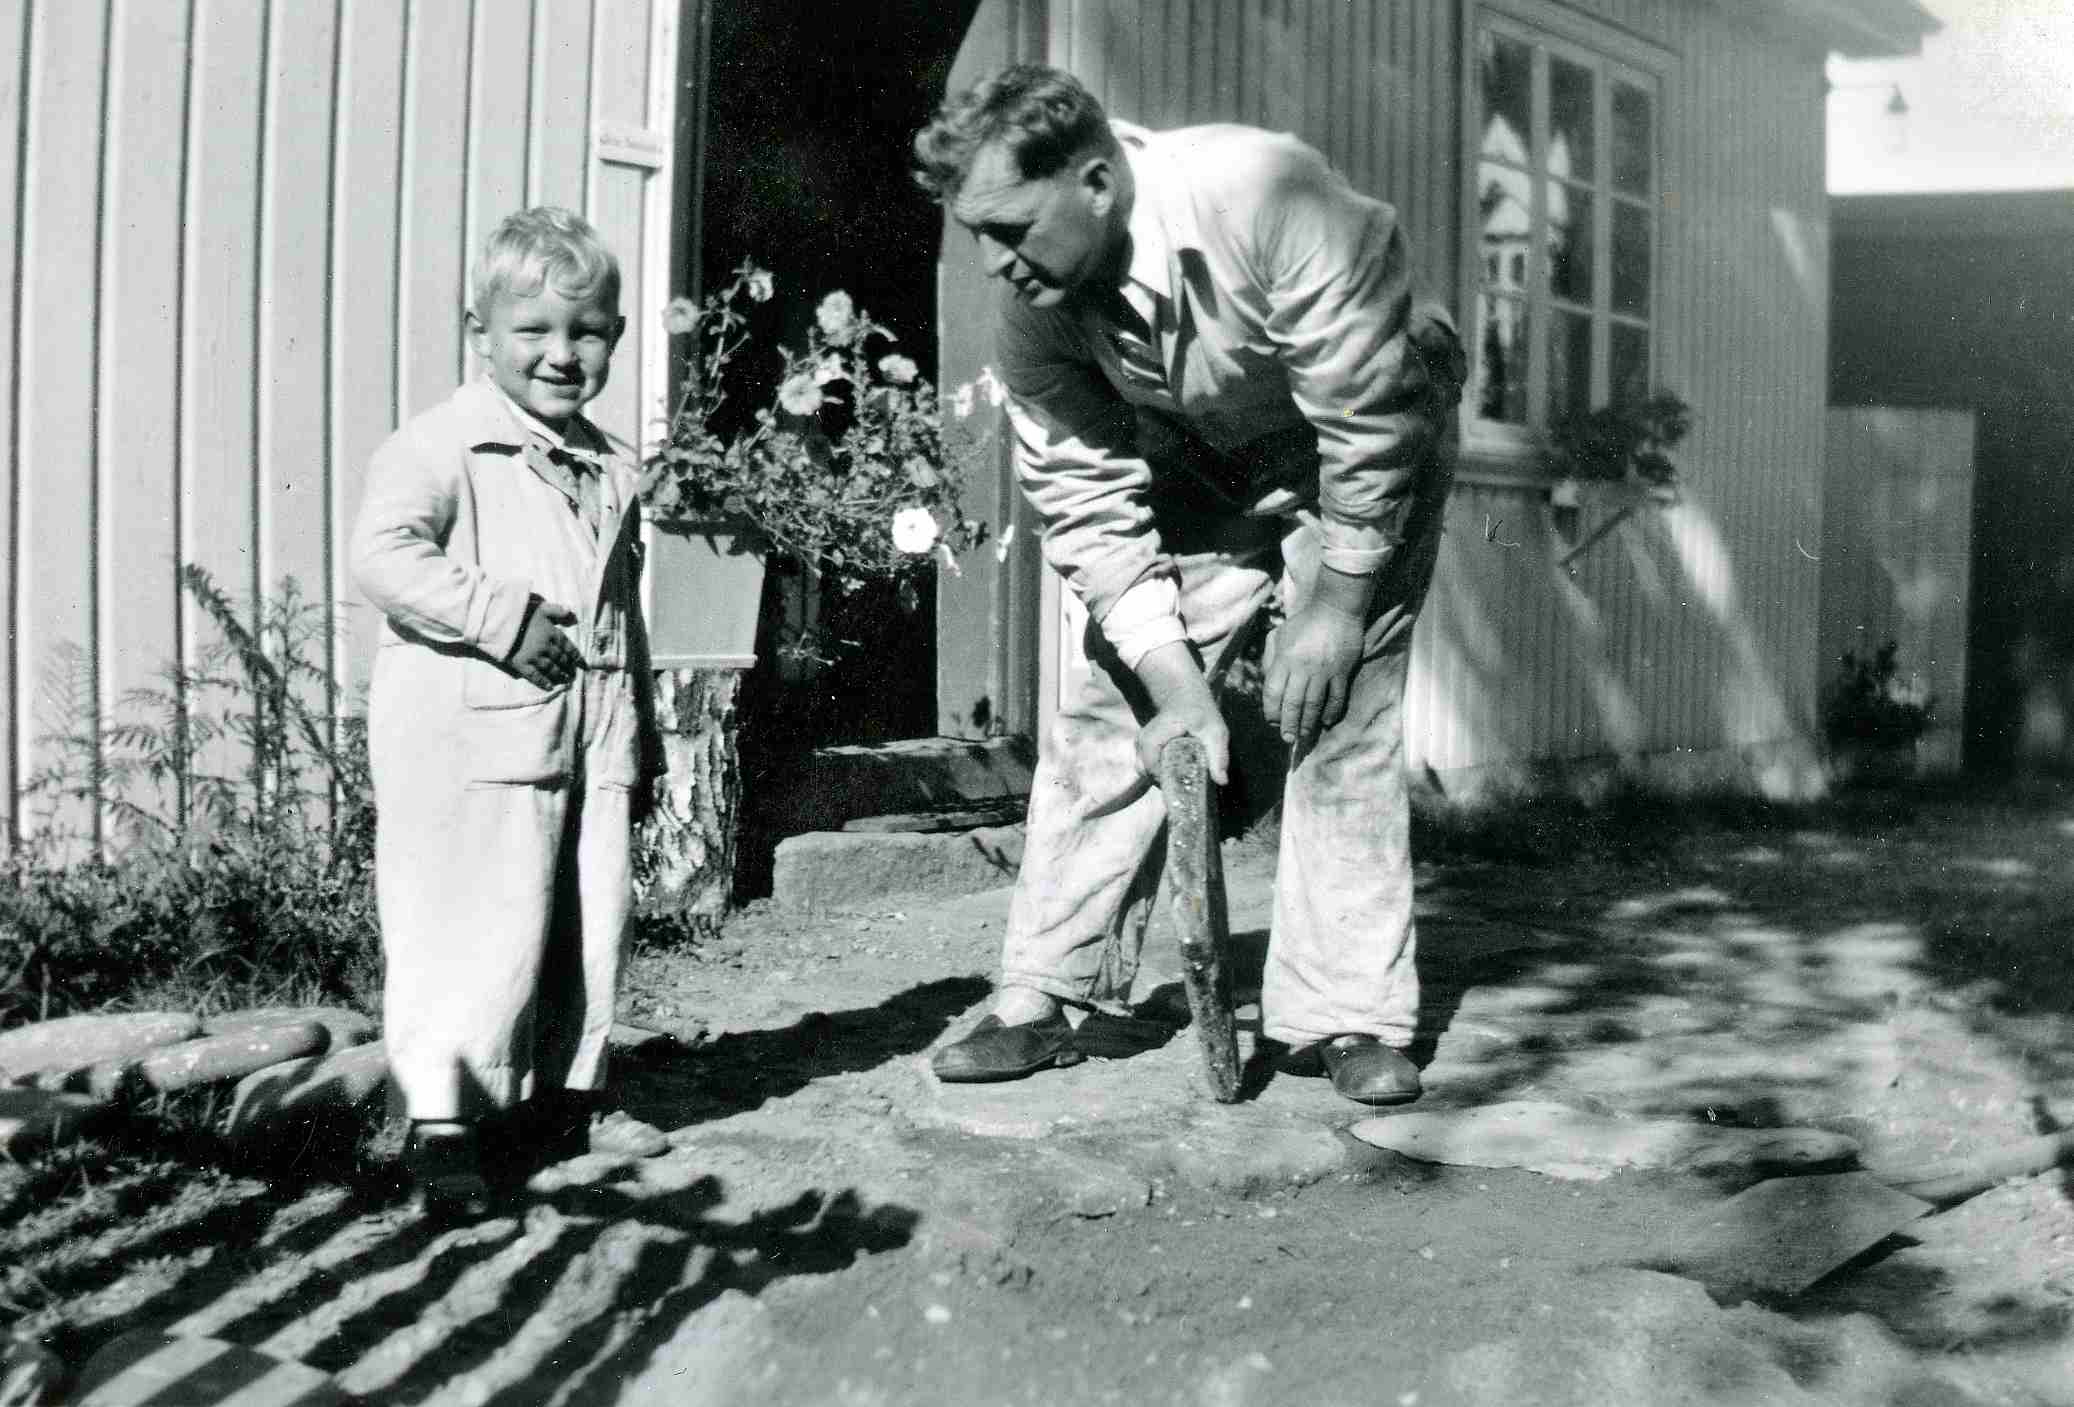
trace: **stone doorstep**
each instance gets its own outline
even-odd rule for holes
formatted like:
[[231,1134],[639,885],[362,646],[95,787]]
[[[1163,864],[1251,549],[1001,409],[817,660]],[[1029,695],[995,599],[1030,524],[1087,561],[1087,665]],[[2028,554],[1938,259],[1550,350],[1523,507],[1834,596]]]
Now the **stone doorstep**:
[[744,799],[744,823],[770,834],[788,836],[817,831],[833,831],[858,818],[959,809],[960,804],[996,803],[1030,793],[1036,760],[1033,745],[1018,736],[983,739],[927,738],[876,745],[821,748],[759,782]]
[[816,831],[789,837],[777,844],[771,896],[776,906],[795,911],[838,909],[893,895],[948,897],[997,888],[1012,883],[1020,866],[1024,841],[1024,827],[1016,825],[943,833],[897,832],[875,833]]

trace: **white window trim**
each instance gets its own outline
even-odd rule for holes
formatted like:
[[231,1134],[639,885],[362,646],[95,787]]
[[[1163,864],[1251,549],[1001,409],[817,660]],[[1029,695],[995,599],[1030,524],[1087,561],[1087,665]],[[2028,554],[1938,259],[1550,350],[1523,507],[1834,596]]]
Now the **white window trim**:
[[[1667,298],[1670,229],[1680,209],[1668,196],[1678,189],[1672,158],[1678,55],[1629,31],[1551,0],[1459,0],[1460,179],[1457,199],[1459,230],[1457,297],[1458,323],[1469,341],[1472,370],[1480,374],[1480,330],[1477,320],[1482,254],[1478,220],[1480,138],[1474,119],[1480,108],[1478,55],[1482,22],[1491,18],[1559,51],[1570,50],[1632,70],[1653,82],[1654,194],[1650,327],[1652,385],[1666,382],[1669,349],[1668,323],[1673,310]],[[1534,463],[1541,437],[1534,429],[1481,419],[1474,404],[1475,380],[1465,391],[1462,437],[1462,479],[1494,487],[1544,488],[1547,476]],[[1594,317],[1594,379],[1603,373],[1610,320]],[[1610,276],[1610,239],[1600,237],[1594,249],[1595,288]],[[1595,123],[1602,161],[1611,130],[1609,114]],[[1530,343],[1536,366],[1546,361],[1545,334]],[[1533,317],[1535,335],[1545,329],[1545,307]],[[1530,264],[1537,267],[1542,254],[1531,248]]]

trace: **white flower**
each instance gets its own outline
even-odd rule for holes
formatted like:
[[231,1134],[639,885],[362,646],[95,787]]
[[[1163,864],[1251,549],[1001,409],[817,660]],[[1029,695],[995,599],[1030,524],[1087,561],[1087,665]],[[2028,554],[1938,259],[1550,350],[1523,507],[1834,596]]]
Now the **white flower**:
[[971,383],[967,383],[954,390],[952,397],[952,407],[955,415],[961,419],[969,418],[975,409],[975,386]]
[[1009,554],[1010,548],[1016,534],[1016,526],[1012,522],[1003,531],[996,541],[994,550],[997,563],[1005,563]]
[[919,369],[914,361],[904,356],[893,354],[881,358],[877,364],[878,371],[888,380],[896,384],[908,384],[916,379]]
[[813,369],[813,381],[819,387],[835,381],[848,380],[848,373],[839,357],[831,355],[820,359]]
[[696,305],[688,298],[678,297],[670,300],[663,311],[662,320],[666,332],[672,335],[683,335],[694,331],[697,325],[698,311]]
[[779,390],[780,405],[788,413],[801,416],[811,415],[820,410],[824,397],[811,372],[801,371],[786,377]]
[[774,292],[773,276],[770,272],[759,268],[749,270],[747,284],[747,291],[753,302],[762,303],[770,300]]
[[991,366],[983,366],[980,373],[977,384],[986,397],[989,405],[998,409],[1005,401],[1008,393],[1005,384],[996,377]]
[[850,340],[854,330],[855,309],[853,301],[845,291],[837,290],[825,296],[816,309],[816,319],[822,333],[829,342],[840,345]]
[[893,544],[898,551],[911,554],[926,554],[936,545],[941,531],[937,521],[927,509],[919,507],[908,507],[896,511],[891,522],[891,533]]

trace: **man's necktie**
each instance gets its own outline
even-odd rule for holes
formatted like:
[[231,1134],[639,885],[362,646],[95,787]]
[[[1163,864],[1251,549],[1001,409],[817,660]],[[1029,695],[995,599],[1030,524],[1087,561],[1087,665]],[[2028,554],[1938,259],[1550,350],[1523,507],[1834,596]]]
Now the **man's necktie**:
[[1126,381],[1137,388],[1162,393],[1168,390],[1166,370],[1157,339],[1156,324],[1118,288],[1102,301],[1099,315],[1118,357],[1120,369]]

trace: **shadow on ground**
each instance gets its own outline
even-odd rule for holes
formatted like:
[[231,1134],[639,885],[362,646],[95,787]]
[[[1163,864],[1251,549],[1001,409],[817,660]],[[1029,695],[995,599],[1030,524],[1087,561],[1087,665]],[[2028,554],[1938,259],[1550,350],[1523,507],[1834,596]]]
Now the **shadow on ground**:
[[[750,1298],[783,1277],[826,1274],[908,1243],[921,1214],[888,1201],[870,1205],[858,1190],[806,1190],[775,1208],[708,1175],[678,1187],[643,1184],[634,1165],[584,1167],[581,1178],[545,1194],[517,1189],[530,1166],[511,1171],[512,1193],[488,1221],[454,1229],[412,1209],[393,1166],[344,1128],[314,1129],[304,1142],[241,1158],[215,1138],[142,1120],[105,1140],[76,1145],[0,1182],[0,1228],[14,1257],[0,1275],[0,1310],[34,1328],[65,1306],[51,1344],[75,1368],[119,1332],[144,1328],[227,1339],[333,1372],[347,1390],[386,1402],[609,1402],[699,1310],[729,1292]],[[831,1075],[861,1071],[926,1048],[986,987],[968,977],[923,983],[872,1007],[809,1015],[783,1029],[732,1032],[677,1060],[633,1070],[624,1081],[629,1109],[673,1131],[746,1111]]]

